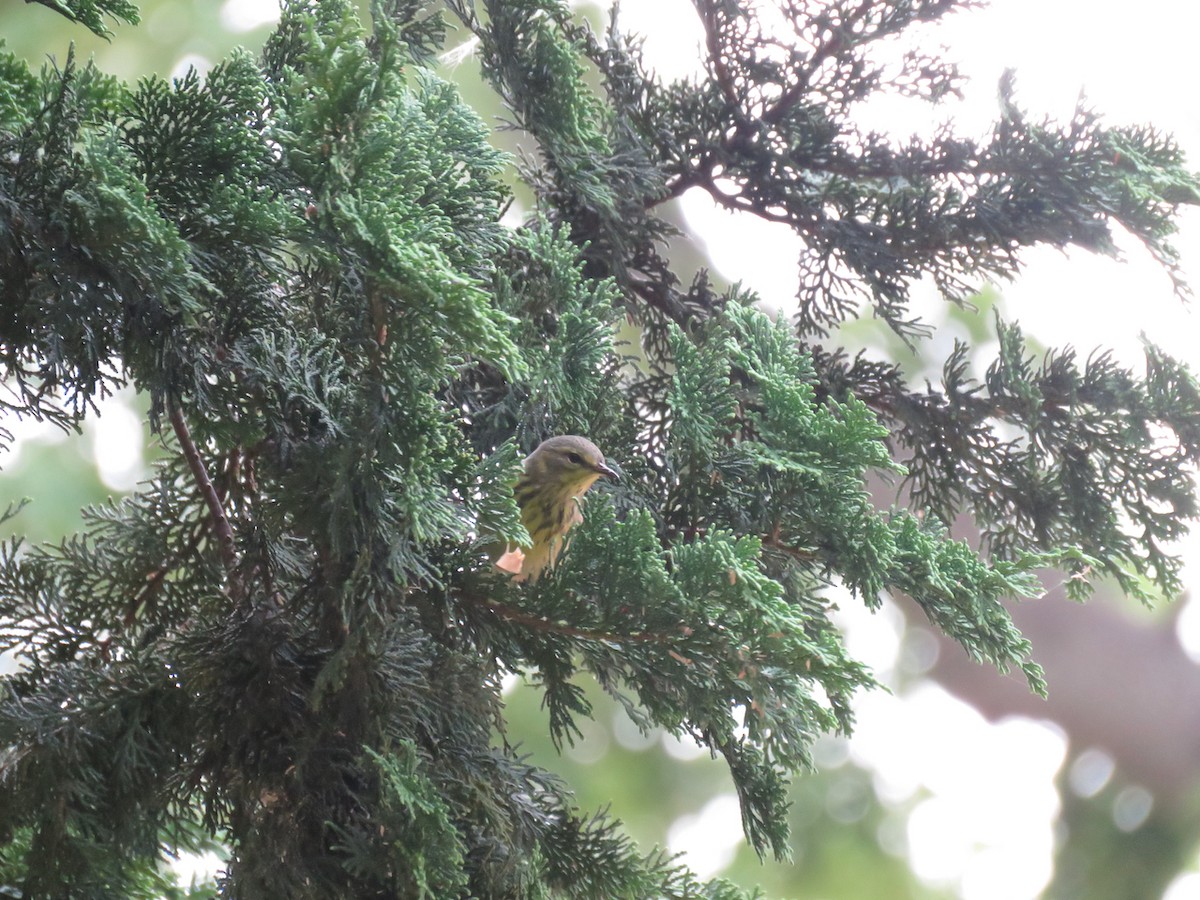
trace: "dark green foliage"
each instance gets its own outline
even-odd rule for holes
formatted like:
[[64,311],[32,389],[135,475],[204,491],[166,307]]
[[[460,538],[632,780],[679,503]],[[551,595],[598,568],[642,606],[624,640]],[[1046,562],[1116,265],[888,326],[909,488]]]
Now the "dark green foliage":
[[[537,103],[513,104],[520,123],[542,147],[539,196],[548,204],[544,216],[565,222],[584,251],[588,272],[612,276],[630,299],[624,311],[643,326],[650,365],[672,357],[670,322],[690,332],[727,303],[700,275],[685,292],[657,252],[666,226],[651,214],[659,204],[692,188],[703,188],[721,205],[791,225],[805,240],[797,328],[813,358],[819,398],[857,396],[888,426],[894,456],[910,464],[915,500],[949,522],[965,511],[980,520],[994,548],[1007,555],[1018,545],[1050,553],[1081,544],[1127,590],[1146,577],[1167,594],[1177,591],[1173,563],[1158,549],[1163,535],[1194,515],[1187,473],[1196,461],[1193,377],[1153,350],[1146,380],[1125,372],[1131,391],[1094,390],[1116,375],[1099,354],[1091,371],[1074,371],[1070,350],[1047,360],[1049,386],[1026,454],[1007,437],[1010,424],[1028,430],[1008,401],[1003,380],[963,385],[965,350],[950,359],[942,392],[910,386],[897,368],[861,357],[851,360],[832,342],[816,342],[830,326],[859,314],[863,302],[910,342],[928,331],[908,314],[910,285],[929,274],[951,300],[963,299],[988,276],[1010,278],[1020,266],[1020,248],[1033,244],[1074,245],[1111,255],[1114,226],[1138,236],[1186,294],[1170,242],[1179,208],[1198,202],[1196,183],[1174,141],[1148,127],[1110,128],[1082,107],[1068,123],[1034,122],[1015,105],[1011,74],[1001,85],[1001,116],[987,142],[968,140],[946,132],[933,141],[898,145],[886,135],[860,133],[853,120],[855,102],[878,91],[895,91],[932,102],[955,93],[960,79],[952,64],[913,53],[895,71],[873,60],[873,47],[915,23],[932,21],[973,4],[948,0],[886,3],[786,2],[779,5],[795,25],[796,47],[780,61],[779,46],[739,4],[696,0],[707,33],[708,79],[664,85],[647,72],[636,43],[611,30],[606,42],[562,19],[556,40],[586,52],[603,81],[609,106],[598,106],[585,80],[574,68],[542,86]],[[492,19],[479,28],[486,68],[505,98],[523,93],[540,70],[532,64],[556,15],[537,4],[484,4]],[[598,195],[561,149],[583,132],[608,142],[610,157],[590,162],[625,190]],[[1073,428],[1044,447],[1037,442],[1051,428],[1082,415],[1099,421],[1115,416],[1145,430],[1132,445],[1128,429]],[[1071,506],[1103,504],[1104,538],[1081,534],[1089,515]],[[1166,368],[1178,398],[1151,400],[1156,371]],[[544,114],[558,103],[590,114],[586,125]],[[1121,457],[1123,480],[1105,485],[1103,474]],[[1063,447],[1069,443],[1068,481],[1060,477]],[[469,4],[452,4],[469,23],[475,21]],[[1156,430],[1161,427],[1181,438],[1178,447]]]
[[1049,353],[1039,362],[1030,355],[1018,327],[998,322],[999,354],[979,383],[967,375],[969,347],[959,344],[943,370],[942,392],[914,396],[897,440],[913,450],[907,462],[915,499],[948,521],[968,503],[995,553],[1009,557],[1028,545],[1030,534],[1043,546],[1078,547],[1086,556],[1069,563],[1074,572],[1097,566],[1129,593],[1146,598],[1146,578],[1170,596],[1180,591],[1179,561],[1166,549],[1198,514],[1190,470],[1200,451],[1196,433],[1197,383],[1184,366],[1148,345],[1144,379],[1115,364],[1107,354],[1095,353],[1080,366],[1072,348]]
[[134,24],[139,21],[137,6],[124,0],[28,0],[44,5],[71,20],[82,24],[96,34],[103,37],[109,36],[110,32],[105,25],[104,16]]
[[[592,709],[579,679],[590,676],[642,726],[692,738],[728,763],[753,849],[787,857],[787,780],[808,767],[815,737],[852,728],[851,697],[875,681],[847,652],[829,614],[835,585],[873,608],[887,592],[906,594],[975,657],[1045,685],[1003,602],[1038,592],[1034,569],[1051,565],[1174,590],[1178,565],[1164,547],[1196,512],[1190,474],[1200,447],[1200,394],[1185,368],[1151,348],[1145,377],[1064,350],[1033,360],[1015,326],[1000,324],[1000,357],[977,384],[959,346],[938,389],[914,390],[892,365],[846,354],[823,336],[863,298],[910,341],[909,285],[929,274],[956,300],[981,276],[1013,274],[1021,247],[1037,243],[1110,251],[1113,226],[1138,234],[1169,269],[1174,215],[1196,192],[1173,143],[1149,130],[1110,130],[1085,111],[1065,126],[1028,123],[1005,91],[1001,120],[989,140],[894,144],[853,128],[854,101],[887,88],[932,100],[954,91],[958,76],[940,60],[914,56],[893,73],[869,62],[873,42],[968,3],[784,3],[800,38],[792,55],[766,56],[757,23],[735,4],[696,2],[709,36],[709,80],[664,86],[648,76],[631,39],[591,34],[557,1],[447,4],[478,35],[485,73],[539,149],[522,170],[538,199],[525,227],[502,228],[504,157],[488,144],[488,128],[431,69],[446,28],[418,2],[377,2],[367,31],[344,0],[292,3],[259,62],[240,52],[205,76],[123,85],[74,61],[36,73],[0,58],[0,353],[8,411],[75,427],[104,393],[129,382],[146,393],[168,457],[136,495],[89,511],[86,531],[55,546],[8,545],[0,557],[0,648],[21,654],[0,696],[0,887],[23,896],[146,896],[165,893],[162,853],[224,845],[231,857],[217,890],[224,897],[744,897],[725,882],[702,884],[662,852],[637,850],[609,815],[576,810],[567,786],[529,764],[506,734],[500,682],[523,672],[540,687],[553,740],[571,743]],[[671,272],[661,248],[671,229],[654,210],[689,187],[706,188],[728,205],[791,224],[807,241],[798,329],[754,310],[751,297]],[[553,573],[533,584],[512,584],[489,564],[489,547],[523,537],[511,488],[523,454],[553,433],[588,434],[625,477],[589,494],[585,519]],[[878,509],[868,479],[906,475],[911,508]],[[965,512],[985,531],[987,557],[949,536],[946,525]],[[642,329],[637,352],[615,340],[623,320]]]

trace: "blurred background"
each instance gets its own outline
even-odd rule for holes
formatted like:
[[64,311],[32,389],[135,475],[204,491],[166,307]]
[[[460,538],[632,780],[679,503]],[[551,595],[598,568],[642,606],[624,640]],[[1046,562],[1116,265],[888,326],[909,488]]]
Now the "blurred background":
[[[619,708],[593,689],[596,717],[578,743],[559,756],[550,744],[538,693],[514,680],[507,688],[511,739],[573,786],[582,809],[610,807],[645,849],[656,843],[680,854],[702,876],[720,875],[780,898],[962,898],[966,900],[1200,898],[1200,606],[1184,596],[1149,608],[1101,590],[1086,606],[1070,604],[1051,572],[1046,596],[1013,610],[1048,675],[1050,700],[1031,698],[1023,682],[976,665],[928,630],[918,611],[897,597],[873,615],[847,597],[832,596],[850,649],[890,689],[859,697],[854,736],[820,740],[814,774],[796,781],[793,802],[794,861],[761,863],[743,841],[737,803],[723,764],[668,736],[641,734]],[[1017,101],[1035,118],[1069,119],[1082,93],[1113,124],[1149,123],[1176,136],[1200,168],[1200,97],[1195,90],[1194,35],[1177,0],[1144,0],[1135,8],[1070,0],[994,0],[911,37],[928,47],[942,45],[971,79],[962,98],[933,107],[898,99],[866,105],[862,124],[898,135],[927,134],[948,120],[963,136],[980,137],[998,114],[997,85],[1004,68],[1016,69]],[[935,379],[955,337],[971,341],[982,372],[995,350],[993,314],[1019,321],[1036,346],[1111,349],[1117,360],[1140,371],[1146,339],[1200,370],[1200,319],[1174,295],[1168,276],[1131,240],[1119,261],[1051,250],[1032,252],[1018,281],[984,289],[973,311],[946,305],[930,290],[923,318],[939,327],[935,338],[910,353],[873,319],[849,324],[839,339]],[[258,51],[278,14],[276,0],[145,0],[140,27],[117,26],[109,43],[38,5],[0,4],[0,32],[9,50],[37,65],[63,61],[73,41],[78,56],[123,79],[203,71],[239,45]],[[133,489],[157,454],[137,395],[105,397],[81,435],[65,435],[37,422],[3,422],[19,439],[0,463],[0,506],[27,496],[35,501],[3,532],[54,541],[80,528],[84,505]],[[680,279],[705,266],[719,282],[740,282],[758,292],[765,307],[787,313],[796,289],[797,240],[784,228],[721,210],[695,189],[669,211],[684,233],[670,249]],[[644,35],[647,60],[665,81],[701,72],[700,25],[688,0],[628,0],[619,17],[624,30]],[[496,122],[504,110],[482,81],[466,34],[453,34],[441,68],[487,121]],[[1177,241],[1191,283],[1200,286],[1200,215],[1190,214]],[[598,27],[608,20],[608,2],[579,2],[577,12]],[[220,863],[213,858],[180,861],[181,872],[202,877]],[[1180,548],[1193,575],[1200,575],[1200,535]],[[497,144],[520,152],[520,135],[497,132]],[[517,222],[523,193],[515,183]],[[880,485],[880,503],[896,499]]]

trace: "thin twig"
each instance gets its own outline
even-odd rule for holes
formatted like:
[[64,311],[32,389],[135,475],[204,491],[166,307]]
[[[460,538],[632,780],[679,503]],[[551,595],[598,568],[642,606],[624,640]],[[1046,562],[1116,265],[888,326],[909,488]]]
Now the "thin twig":
[[172,403],[169,413],[170,420],[195,482],[208,508],[212,527],[217,539],[223,563],[233,594],[240,593],[240,580],[237,575],[238,560],[234,535],[216,489],[208,473],[180,409]]
[[620,634],[576,627],[565,623],[555,622],[540,616],[522,611],[497,601],[482,598],[468,597],[469,602],[484,606],[505,620],[541,631],[559,634],[571,637],[609,643],[672,643],[692,632],[687,626],[680,625],[678,632],[665,633],[661,632],[640,632],[629,634]]
[[795,547],[783,543],[778,534],[778,530],[763,537],[763,546],[777,551],[799,561],[808,562],[821,559],[821,555],[818,551]]
[[719,25],[714,5],[710,4],[699,10],[706,35],[706,47],[714,72],[715,78],[730,109],[735,115],[741,110],[735,82],[725,62],[720,43]]
[[159,591],[167,576],[180,562],[196,550],[204,536],[204,528],[197,525],[187,543],[175,552],[160,566],[147,574],[145,583],[128,609],[124,623],[126,627],[131,626],[136,619],[139,610]]

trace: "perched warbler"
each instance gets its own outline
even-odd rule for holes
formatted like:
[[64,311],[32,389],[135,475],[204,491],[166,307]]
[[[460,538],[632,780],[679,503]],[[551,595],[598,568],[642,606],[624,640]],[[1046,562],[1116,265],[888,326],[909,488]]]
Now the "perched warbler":
[[523,550],[508,550],[495,562],[498,567],[515,575],[517,580],[536,579],[541,572],[555,561],[567,531],[583,519],[577,501],[600,476],[615,480],[618,476],[605,462],[603,454],[590,440],[579,436],[566,435],[552,437],[544,441],[524,460],[523,471],[514,488],[515,498],[521,510],[522,521],[533,542]]

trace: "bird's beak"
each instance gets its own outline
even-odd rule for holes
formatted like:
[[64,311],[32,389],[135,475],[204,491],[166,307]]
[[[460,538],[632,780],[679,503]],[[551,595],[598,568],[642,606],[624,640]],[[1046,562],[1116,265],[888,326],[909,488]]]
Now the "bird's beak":
[[597,472],[602,476],[613,481],[620,481],[620,476],[616,471],[602,463],[596,465],[595,470]]

